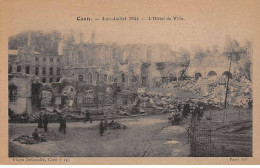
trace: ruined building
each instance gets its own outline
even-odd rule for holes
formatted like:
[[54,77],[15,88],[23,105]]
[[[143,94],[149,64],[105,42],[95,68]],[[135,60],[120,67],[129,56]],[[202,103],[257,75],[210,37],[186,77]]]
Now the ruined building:
[[31,38],[29,33],[28,41],[28,45],[19,47],[18,50],[9,50],[8,57],[8,73],[10,74],[14,73],[18,73],[37,76],[39,78],[39,82],[44,83],[48,83],[57,82],[60,80],[61,76],[61,67],[63,67],[63,64],[62,55],[49,55],[40,53],[35,51],[34,48],[33,44],[31,44]]

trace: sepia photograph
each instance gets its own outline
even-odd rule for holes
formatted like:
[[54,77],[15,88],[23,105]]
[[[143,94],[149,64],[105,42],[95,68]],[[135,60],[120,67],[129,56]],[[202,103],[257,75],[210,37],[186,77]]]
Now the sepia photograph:
[[253,97],[254,73],[253,66],[258,66],[255,60],[255,34],[257,27],[254,23],[257,14],[255,5],[259,6],[259,1],[206,1],[202,0],[197,4],[186,1],[169,1],[159,3],[142,0],[138,5],[137,1],[117,4],[115,0],[101,5],[92,1],[78,1],[74,4],[57,1],[46,1],[25,3],[14,1],[6,2],[9,12],[5,10],[7,34],[6,56],[9,65],[5,65],[9,81],[4,82],[7,87],[6,110],[0,112],[6,114],[8,147],[7,157],[13,161],[43,161],[62,161],[56,158],[68,158],[62,163],[69,162],[71,158],[104,158],[108,157],[131,158],[189,158],[225,158],[229,161],[245,161],[249,158],[253,158],[255,149],[253,143],[254,136],[253,113],[256,101]]
[[228,35],[224,37],[226,42],[221,46],[214,45],[203,48],[199,46],[191,50],[184,49],[174,50],[166,43],[145,44],[140,43],[120,45],[116,43],[106,43],[94,42],[98,32],[91,32],[89,39],[85,39],[84,33],[71,31],[65,34],[58,31],[49,32],[33,31],[26,31],[10,37],[8,45],[8,79],[9,103],[8,107],[9,123],[9,157],[56,156],[73,157],[71,156],[100,157],[108,156],[139,157],[153,156],[162,157],[187,157],[191,156],[216,157],[252,156],[252,74],[252,43],[246,39],[241,43]]

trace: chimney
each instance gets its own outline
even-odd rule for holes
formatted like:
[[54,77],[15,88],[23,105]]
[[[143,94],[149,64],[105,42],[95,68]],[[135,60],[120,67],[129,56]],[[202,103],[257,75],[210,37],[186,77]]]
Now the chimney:
[[84,43],[84,35],[81,31],[80,36],[80,43]]
[[63,55],[64,42],[64,38],[63,35],[58,43],[58,55]]
[[151,51],[150,47],[148,47],[146,55],[147,55],[146,60],[148,63],[151,63]]
[[31,46],[31,32],[28,32],[28,46]]

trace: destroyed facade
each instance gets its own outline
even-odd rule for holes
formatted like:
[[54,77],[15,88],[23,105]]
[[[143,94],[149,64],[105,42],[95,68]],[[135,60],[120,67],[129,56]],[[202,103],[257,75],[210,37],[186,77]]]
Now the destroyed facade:
[[[246,106],[247,102],[252,99],[251,84],[251,80],[250,76],[252,69],[251,62],[247,60],[252,57],[252,47],[249,42],[243,47],[236,47],[234,51],[236,58],[232,58],[238,60],[231,63],[228,54],[232,52],[225,49],[222,53],[216,49],[211,51],[209,49],[203,59],[187,58],[182,53],[174,51],[166,44],[153,44],[149,45],[139,44],[118,45],[113,43],[96,43],[92,38],[90,42],[84,42],[81,34],[79,42],[76,42],[72,35],[64,37],[59,40],[57,53],[53,54],[44,54],[35,51],[29,32],[28,37],[28,44],[24,46],[20,46],[18,50],[9,50],[8,60],[9,66],[9,110],[15,113],[31,113],[45,107],[62,108],[66,103],[69,107],[70,111],[83,111],[87,109],[110,109],[110,110],[121,107],[130,107],[134,102],[137,96],[143,88],[146,94],[166,95],[172,92],[176,88],[196,93],[200,95],[199,99],[205,103],[209,103],[217,107],[223,106],[226,83],[226,76],[231,77],[231,94],[228,98],[228,103],[237,106]],[[251,66],[248,78],[244,78],[245,74],[242,74],[244,66]],[[21,104],[25,108],[20,108]]]

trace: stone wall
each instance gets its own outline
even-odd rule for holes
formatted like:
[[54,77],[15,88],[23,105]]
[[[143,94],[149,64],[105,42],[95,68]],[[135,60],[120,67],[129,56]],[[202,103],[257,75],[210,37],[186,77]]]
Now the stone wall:
[[[17,114],[28,113],[28,114],[32,113],[31,94],[31,83],[33,76],[27,75],[23,75],[17,74],[15,75],[9,75],[9,83],[8,81],[9,87],[9,97],[8,106],[10,110]],[[13,92],[15,98],[11,100],[10,97],[10,92],[12,92],[12,90],[10,90],[10,86],[11,87],[14,86],[16,87],[16,91]],[[14,93],[15,92],[17,93]]]

